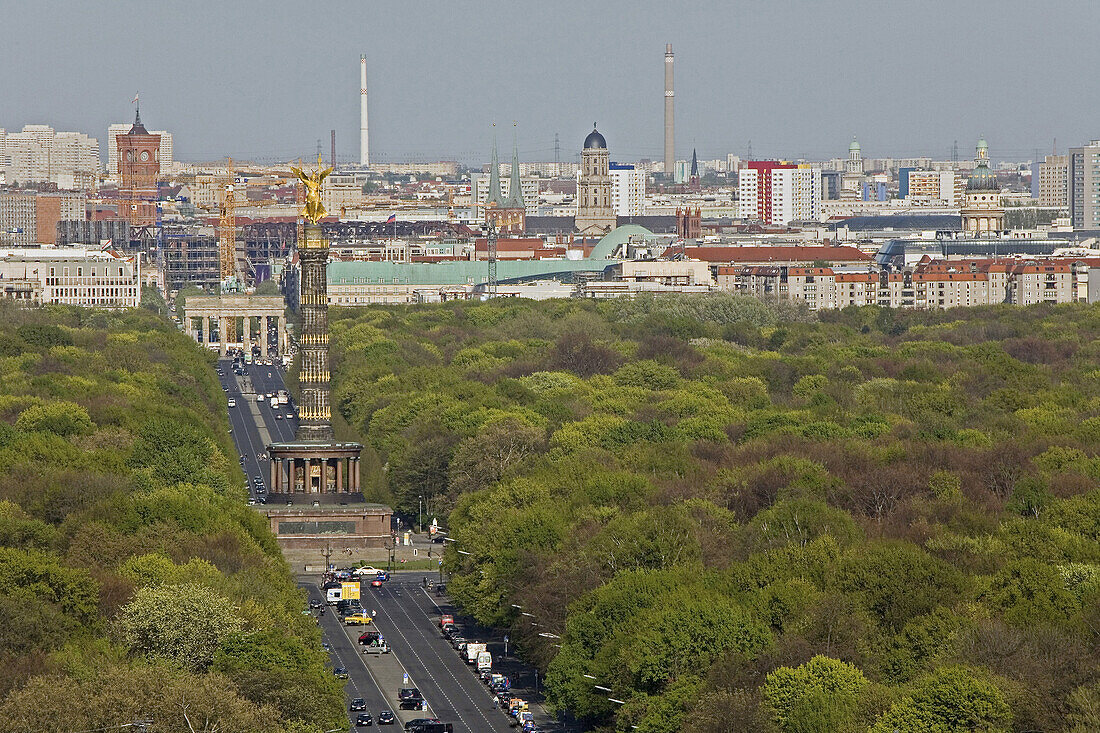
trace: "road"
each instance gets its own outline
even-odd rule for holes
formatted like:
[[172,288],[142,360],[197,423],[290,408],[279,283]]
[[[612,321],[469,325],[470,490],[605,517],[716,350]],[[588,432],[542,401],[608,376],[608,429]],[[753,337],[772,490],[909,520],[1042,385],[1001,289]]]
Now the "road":
[[[229,409],[229,419],[239,454],[244,457],[243,469],[249,482],[250,497],[259,499],[253,479],[258,475],[265,487],[269,483],[270,463],[266,456],[266,446],[272,442],[292,441],[297,426],[296,407],[293,403],[272,409],[269,399],[259,403],[256,399],[257,394],[266,395],[284,389],[282,365],[246,364],[244,376],[237,376],[232,369],[230,358],[218,360],[218,367],[222,372],[219,379],[228,397],[235,400],[236,406]],[[282,419],[275,419],[276,414],[282,414]]]
[[[343,627],[333,612],[326,613],[322,621],[323,633],[331,648],[335,662],[349,670],[349,687],[366,700],[373,714],[382,709],[392,709],[402,722],[427,715],[423,712],[397,710],[397,691],[404,683],[403,675],[408,674],[409,685],[419,688],[429,707],[428,715],[453,723],[455,733],[510,733],[509,718],[501,711],[493,709],[490,691],[440,633],[438,624],[439,612],[436,602],[420,585],[423,573],[397,573],[380,589],[364,588],[362,598],[363,608],[375,614],[373,627],[382,633],[392,651],[390,655],[364,655],[356,649],[360,627]],[[301,579],[300,585],[308,590],[311,598],[320,598],[320,590],[315,579]]]
[[[381,710],[392,710],[401,724],[417,717],[433,716],[453,724],[456,733],[510,733],[509,717],[493,707],[490,692],[439,631],[438,620],[441,612],[453,612],[444,599],[433,596],[421,587],[421,580],[432,573],[398,573],[378,590],[364,586],[362,602],[365,609],[376,612],[372,626],[382,633],[393,653],[385,655],[364,655],[357,640],[364,627],[345,627],[333,609],[319,619],[324,639],[329,645],[333,667],[341,666],[348,670],[347,701],[362,696],[375,720]],[[267,400],[257,403],[255,395],[272,393],[284,388],[282,367],[248,364],[242,377],[233,373],[229,358],[218,361],[221,383],[237,406],[228,409],[231,427],[253,498],[259,498],[251,479],[258,474],[266,486],[270,471],[265,449],[270,442],[292,440],[297,424],[293,403],[274,411]],[[531,687],[534,671],[513,659],[505,660],[501,670],[502,644],[487,635],[474,640],[488,641],[495,668],[510,676],[514,688]],[[419,688],[429,706],[429,712],[398,710],[397,695],[408,674],[408,685]],[[299,584],[312,599],[321,600],[318,575],[299,576]],[[531,706],[544,730],[563,730],[547,718],[539,705]],[[516,689],[526,699],[536,699],[528,690]],[[356,713],[349,713],[349,724],[353,731]]]

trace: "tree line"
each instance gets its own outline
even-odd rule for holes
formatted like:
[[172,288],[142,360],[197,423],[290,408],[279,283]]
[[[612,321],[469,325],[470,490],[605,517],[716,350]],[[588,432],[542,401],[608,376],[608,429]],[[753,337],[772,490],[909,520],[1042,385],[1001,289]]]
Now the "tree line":
[[1100,434],[1100,311],[1086,304],[980,308],[930,312],[859,308],[819,314],[730,294],[594,302],[513,300],[333,310],[334,406],[366,442],[364,486],[414,519],[422,499],[448,527],[449,591],[480,622],[504,628],[545,675],[549,703],[598,731],[1066,731],[1100,730]]
[[327,672],[316,623],[301,614],[305,603],[263,517],[246,506],[244,480],[228,430],[225,398],[214,373],[213,356],[178,331],[163,314],[163,301],[151,297],[148,309],[106,312],[55,306],[28,310],[0,303],[0,730],[29,732],[104,729],[148,719],[156,731],[269,731],[273,733],[317,733],[345,724],[342,685]]

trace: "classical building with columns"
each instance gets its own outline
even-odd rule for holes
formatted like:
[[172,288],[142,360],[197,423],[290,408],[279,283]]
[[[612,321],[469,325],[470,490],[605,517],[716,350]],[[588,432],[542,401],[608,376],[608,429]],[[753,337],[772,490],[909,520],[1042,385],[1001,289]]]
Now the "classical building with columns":
[[976,153],[976,165],[967,182],[964,205],[960,211],[963,231],[974,235],[1000,232],[1004,228],[1003,224],[1005,212],[1001,202],[1001,196],[995,173],[989,168],[988,145],[984,139],[980,139],[977,144]]
[[[278,357],[286,354],[288,341],[284,299],[280,296],[264,296],[227,294],[216,296],[191,296],[186,299],[184,305],[184,329],[198,342],[209,346],[217,342],[220,354],[225,355],[231,346],[235,348],[239,345],[246,353],[251,353],[254,342],[259,346],[261,359],[271,357],[268,336],[271,326],[277,330],[276,348]],[[225,335],[232,332],[239,334],[242,341],[229,343]],[[236,329],[229,328],[231,320],[236,322]]]
[[264,511],[278,540],[283,547],[322,549],[326,546],[350,548],[382,547],[390,537],[391,508],[366,503],[360,488],[360,444],[336,441],[331,422],[330,378],[328,360],[327,288],[326,271],[329,249],[318,223],[305,224],[305,236],[298,249],[302,277],[300,308],[302,324],[299,340],[299,424],[293,441],[267,445],[271,461],[268,502]]

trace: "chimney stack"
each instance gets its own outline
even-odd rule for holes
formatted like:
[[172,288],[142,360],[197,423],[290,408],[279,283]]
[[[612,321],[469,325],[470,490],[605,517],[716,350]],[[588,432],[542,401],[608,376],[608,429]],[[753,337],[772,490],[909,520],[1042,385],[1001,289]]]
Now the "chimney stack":
[[670,180],[675,174],[674,131],[674,56],[671,44],[666,44],[665,57],[664,55],[665,67],[664,134],[664,175]]
[[369,166],[368,116],[367,76],[365,55],[361,55],[360,60],[360,70],[361,92],[360,91],[361,109],[360,148],[360,165],[365,168]]

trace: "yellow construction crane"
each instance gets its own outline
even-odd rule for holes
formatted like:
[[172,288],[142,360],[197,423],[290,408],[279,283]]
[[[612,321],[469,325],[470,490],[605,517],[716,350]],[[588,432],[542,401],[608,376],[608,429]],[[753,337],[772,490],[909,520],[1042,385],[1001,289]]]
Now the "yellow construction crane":
[[227,159],[226,175],[218,178],[219,204],[220,212],[218,230],[220,278],[223,292],[229,289],[232,284],[232,279],[237,273],[236,238],[236,229],[235,212],[236,202],[234,192],[235,182],[232,159]]

